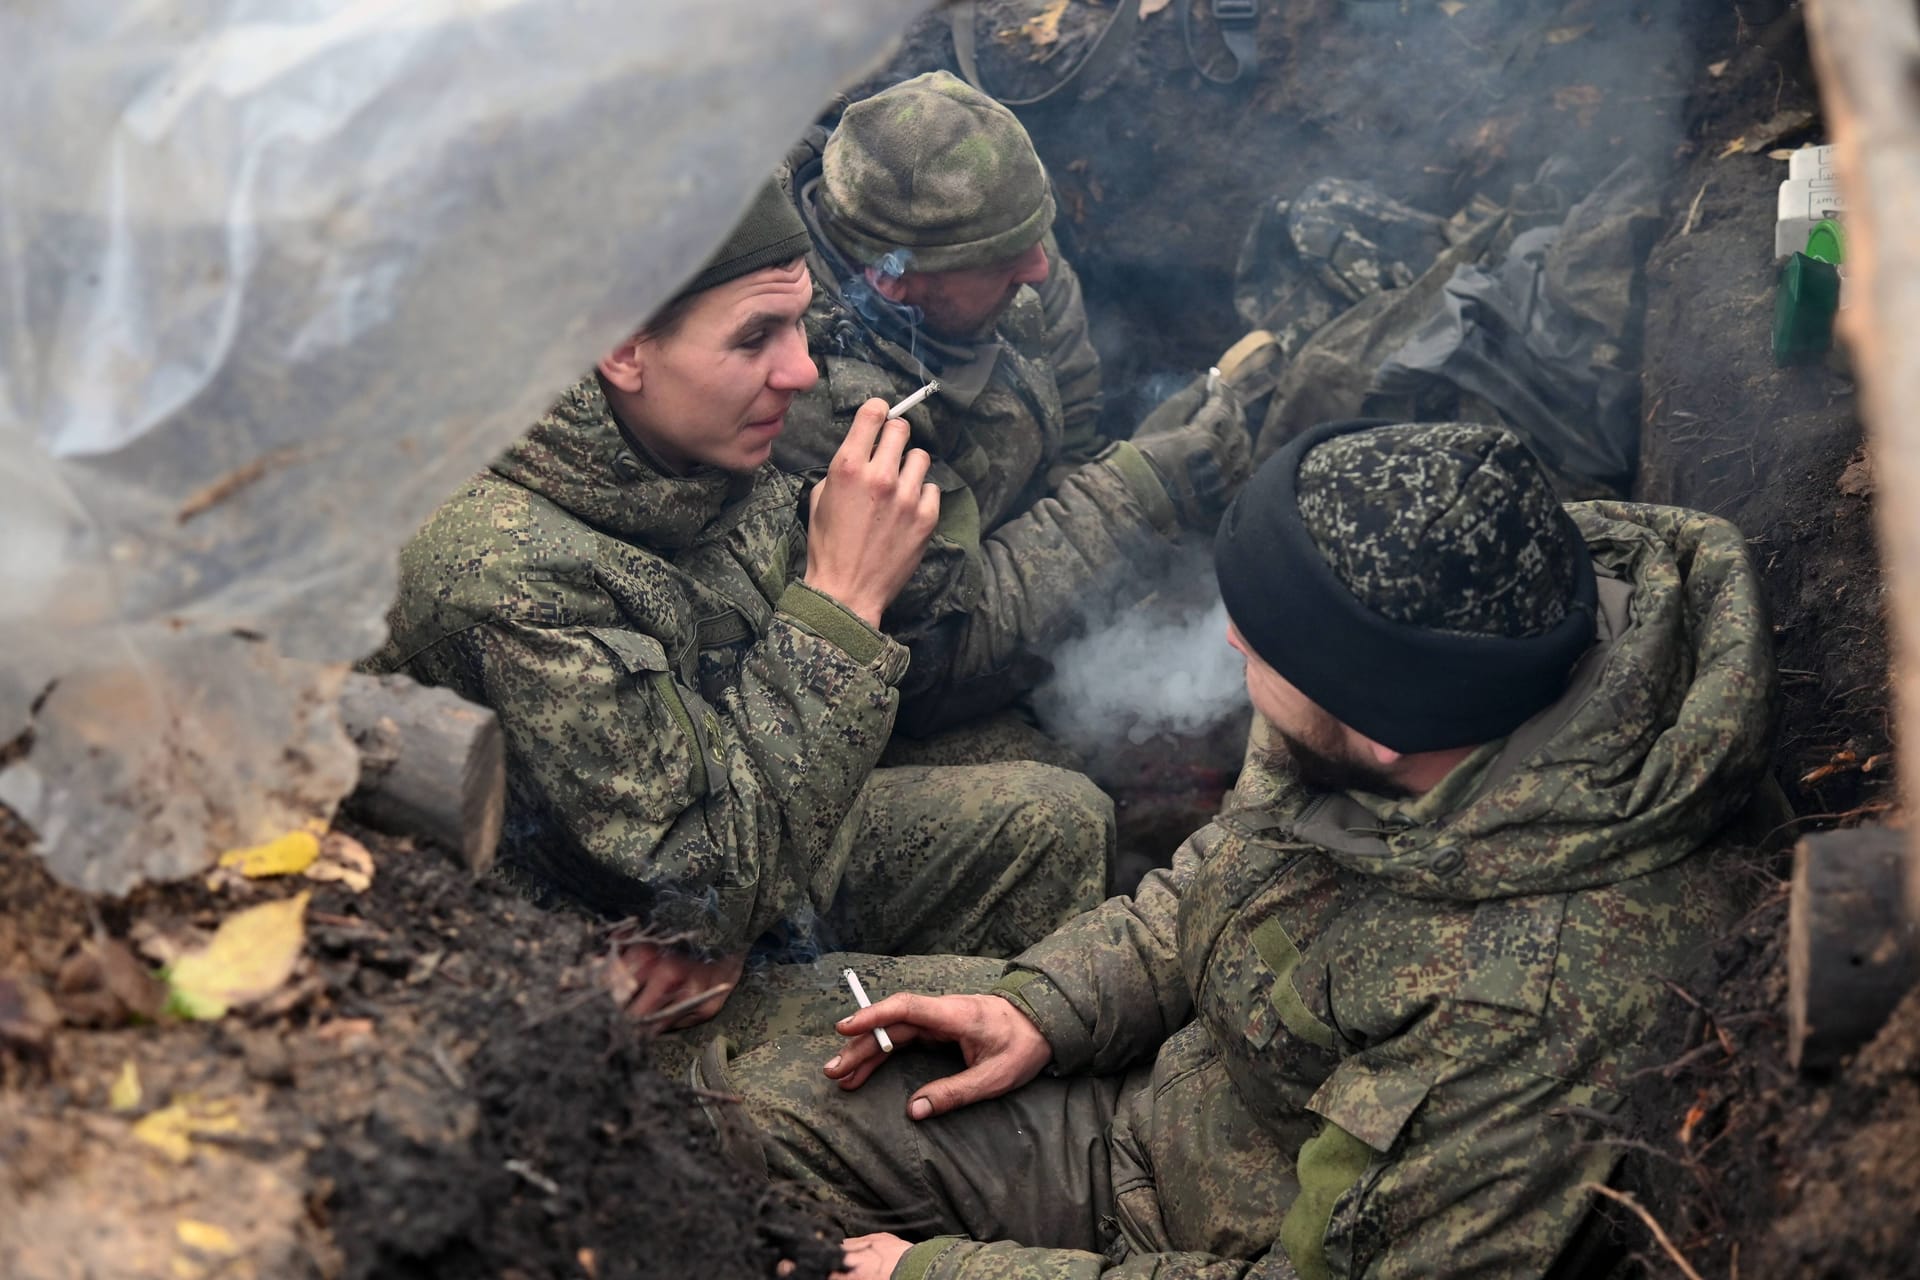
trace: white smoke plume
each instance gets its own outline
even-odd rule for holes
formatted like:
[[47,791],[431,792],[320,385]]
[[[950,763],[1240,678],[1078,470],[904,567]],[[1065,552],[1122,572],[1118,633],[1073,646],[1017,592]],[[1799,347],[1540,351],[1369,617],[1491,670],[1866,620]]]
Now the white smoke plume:
[[1091,761],[1109,756],[1123,744],[1138,747],[1161,735],[1186,736],[1202,734],[1247,708],[1243,660],[1226,641],[1227,612],[1215,588],[1210,556],[1183,554],[1172,560],[1164,588],[1111,618],[1090,620],[1086,633],[1060,646],[1051,656],[1054,672],[1034,693],[1034,707],[1046,728]]

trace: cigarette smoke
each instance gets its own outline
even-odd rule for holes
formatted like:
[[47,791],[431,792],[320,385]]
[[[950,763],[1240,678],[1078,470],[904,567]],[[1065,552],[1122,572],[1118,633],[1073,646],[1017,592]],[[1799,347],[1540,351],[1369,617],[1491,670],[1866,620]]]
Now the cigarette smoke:
[[1033,694],[1034,707],[1045,728],[1092,762],[1128,747],[1139,747],[1162,735],[1187,736],[1202,734],[1247,709],[1243,661],[1226,641],[1227,612],[1219,598],[1208,549],[1187,547],[1170,557],[1157,579],[1159,586],[1144,602],[1089,621],[1085,633],[1061,645],[1051,656],[1054,673]]

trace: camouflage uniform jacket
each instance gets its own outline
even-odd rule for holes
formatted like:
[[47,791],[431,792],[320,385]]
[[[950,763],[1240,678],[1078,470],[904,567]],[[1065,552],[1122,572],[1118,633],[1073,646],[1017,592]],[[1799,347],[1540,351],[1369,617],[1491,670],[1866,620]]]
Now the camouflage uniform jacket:
[[1130,443],[1105,443],[1096,432],[1100,401],[1099,371],[1077,278],[1048,236],[1050,275],[1038,290],[1023,285],[990,338],[973,345],[952,344],[906,328],[821,232],[807,175],[818,167],[794,174],[797,200],[814,236],[814,298],[805,323],[822,380],[794,403],[774,458],[790,472],[825,467],[858,406],[876,395],[891,403],[937,377],[941,392],[907,416],[915,444],[935,459],[928,477],[942,488],[941,518],[921,564],[883,622],[913,653],[912,667],[902,687],[901,729],[927,735],[998,709],[1031,688],[1047,671],[1039,652],[1066,636],[1086,610],[1091,593],[1118,583],[1143,541],[1159,541],[1176,527],[1172,503],[1144,456]]
[[1270,1277],[1543,1276],[1588,1209],[1583,1182],[1605,1183],[1615,1160],[1590,1117],[1619,1109],[1632,1072],[1663,1059],[1648,1039],[1665,976],[1681,974],[1731,915],[1724,871],[1703,851],[1749,798],[1765,761],[1774,673],[1755,574],[1738,531],[1716,518],[1666,508],[1599,503],[1572,507],[1602,577],[1600,634],[1561,700],[1412,802],[1307,791],[1280,768],[1256,771],[1221,815],[1139,890],[1082,916],[1012,962],[1000,989],[1047,1034],[1059,1073],[1136,1071],[1110,1135],[1119,1235],[1108,1256],[948,1240],[919,1244],[895,1274],[902,1280],[1059,1276]]
[[890,733],[905,652],[828,598],[791,579],[804,546],[795,481],[769,464],[748,477],[707,470],[671,478],[624,439],[592,377],[570,389],[530,434],[435,514],[403,551],[401,586],[384,663],[496,709],[506,736],[510,785],[508,856],[520,872],[607,915],[643,914],[662,930],[691,933],[715,947],[739,949],[809,899],[824,909],[837,883],[835,835]]

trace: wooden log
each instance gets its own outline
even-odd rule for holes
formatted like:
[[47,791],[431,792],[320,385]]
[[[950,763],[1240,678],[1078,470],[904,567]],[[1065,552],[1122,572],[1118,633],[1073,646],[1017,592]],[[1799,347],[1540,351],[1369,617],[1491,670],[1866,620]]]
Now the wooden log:
[[428,838],[455,851],[476,875],[483,874],[493,865],[503,823],[506,786],[504,741],[495,713],[444,689],[423,686],[401,675],[373,676],[355,673],[348,675],[341,697],[342,721],[361,754],[361,780],[346,806],[350,814],[378,831]]
[[1796,846],[1789,904],[1788,964],[1789,1058],[1795,1069],[1830,1069],[1877,1034],[1893,1010],[1920,977],[1920,930],[1908,919],[1903,900],[1905,833],[1876,826],[1806,835]]
[[[1805,0],[1807,30],[1847,205],[1845,217],[1850,304],[1838,321],[1858,373],[1877,482],[1875,504],[1892,637],[1900,743],[1920,743],[1920,416],[1914,410],[1920,396],[1920,264],[1920,93],[1920,20],[1912,0]],[[1909,919],[1920,920],[1920,849],[1909,849],[1905,890]],[[1920,751],[1903,751],[1898,762],[1905,794],[1920,795]]]

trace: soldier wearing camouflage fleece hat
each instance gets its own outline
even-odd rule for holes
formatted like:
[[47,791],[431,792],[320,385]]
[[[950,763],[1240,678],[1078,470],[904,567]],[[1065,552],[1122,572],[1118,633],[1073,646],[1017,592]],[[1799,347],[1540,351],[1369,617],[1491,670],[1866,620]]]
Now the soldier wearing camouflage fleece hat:
[[[1582,1230],[1621,1150],[1600,1140],[1622,1117],[1631,1081],[1676,1051],[1653,1034],[1666,977],[1683,975],[1730,919],[1730,852],[1765,825],[1752,798],[1765,765],[1774,674],[1756,574],[1738,530],[1711,515],[1609,501],[1561,507],[1532,457],[1508,431],[1479,426],[1338,424],[1308,432],[1262,466],[1222,521],[1216,566],[1253,702],[1274,733],[1219,816],[1130,898],[1111,899],[1007,963],[897,960],[874,982],[895,993],[834,1027],[703,1064],[707,1084],[742,1094],[771,1172],[811,1189],[848,1230],[847,1272],[858,1280],[1076,1280],[1569,1275],[1601,1233]],[[869,1034],[885,1026],[897,1049],[883,1056]]]
[[921,567],[888,614],[888,628],[914,655],[902,689],[901,728],[923,736],[1005,707],[1045,673],[1044,654],[1085,612],[1095,593],[1126,593],[1138,553],[1186,528],[1209,532],[1249,465],[1250,449],[1240,405],[1228,387],[1211,394],[1198,382],[1156,411],[1131,442],[1107,443],[1095,431],[1101,405],[1100,373],[1076,276],[1050,235],[1055,208],[1047,177],[1024,129],[1008,109],[944,71],[918,76],[850,106],[818,150],[802,146],[790,172],[793,195],[813,237],[814,300],[806,325],[823,380],[797,402],[775,459],[796,472],[818,467],[833,453],[856,406],[872,395],[894,400],[937,378],[941,390],[907,415],[942,493],[940,521]]

